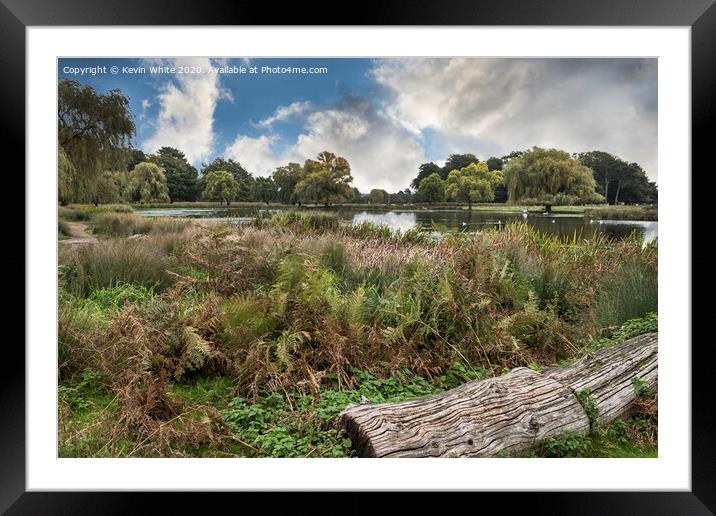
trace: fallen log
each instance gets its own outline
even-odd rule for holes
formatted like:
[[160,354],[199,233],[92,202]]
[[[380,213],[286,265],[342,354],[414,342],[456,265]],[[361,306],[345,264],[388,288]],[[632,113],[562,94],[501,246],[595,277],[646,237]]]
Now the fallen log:
[[[359,456],[368,457],[490,457],[504,451],[516,453],[530,449],[547,439],[565,432],[587,432],[593,424],[604,424],[615,418],[629,415],[637,400],[636,383],[656,393],[657,379],[657,333],[651,333],[595,352],[568,366],[546,370],[541,373],[527,368],[517,368],[500,377],[472,381],[456,388],[431,396],[406,402],[373,404],[363,403],[346,408],[337,418],[337,423],[348,433]],[[589,396],[593,406],[586,411],[576,395],[581,392]]]

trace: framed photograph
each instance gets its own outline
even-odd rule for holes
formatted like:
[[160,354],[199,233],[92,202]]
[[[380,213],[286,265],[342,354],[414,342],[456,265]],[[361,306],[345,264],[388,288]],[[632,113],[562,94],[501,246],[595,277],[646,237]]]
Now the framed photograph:
[[692,216],[691,170],[705,161],[707,129],[712,128],[716,10],[708,1],[688,1],[676,11],[668,3],[640,1],[625,7],[539,1],[432,5],[391,2],[349,21],[251,6],[68,2],[1,1],[4,128],[9,148],[24,148],[26,216],[26,335],[22,374],[7,377],[2,430],[1,507],[9,513],[98,511],[121,514],[135,507],[137,491],[401,491],[532,492],[509,500],[542,513],[713,514],[712,391],[703,347],[692,346],[691,262]]

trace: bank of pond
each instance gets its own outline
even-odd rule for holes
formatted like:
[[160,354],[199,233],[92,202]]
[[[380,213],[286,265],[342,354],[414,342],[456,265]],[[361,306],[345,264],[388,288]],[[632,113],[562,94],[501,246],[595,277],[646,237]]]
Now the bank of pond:
[[[335,214],[343,224],[358,225],[366,222],[388,228],[392,231],[407,231],[419,229],[440,233],[453,232],[473,232],[494,228],[501,228],[512,222],[523,222],[543,232],[569,238],[590,238],[596,235],[602,235],[614,238],[623,238],[633,233],[646,244],[658,236],[658,220],[641,220],[632,217],[642,216],[648,219],[656,219],[655,211],[641,207],[565,207],[548,214],[538,211],[533,207],[515,207],[505,210],[497,210],[492,206],[482,206],[472,210],[450,207],[420,209],[353,205],[334,207],[314,207],[311,211]],[[295,211],[295,207],[250,205],[246,206],[211,206],[195,207],[188,205],[172,207],[145,208],[140,205],[136,209],[136,214],[148,217],[227,219],[239,223],[248,222],[258,217],[265,218],[277,213]]]

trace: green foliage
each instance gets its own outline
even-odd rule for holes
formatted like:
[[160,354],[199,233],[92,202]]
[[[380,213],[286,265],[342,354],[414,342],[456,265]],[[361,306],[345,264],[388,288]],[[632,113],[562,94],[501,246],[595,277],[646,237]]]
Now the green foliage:
[[162,168],[153,163],[147,162],[143,162],[135,166],[128,176],[128,184],[127,199],[131,202],[147,203],[158,202],[169,202],[170,198],[165,174]]
[[592,395],[591,389],[587,388],[575,392],[575,396],[585,411],[592,427],[595,427],[598,416],[598,405],[596,399]]
[[318,401],[310,396],[293,393],[288,398],[283,394],[275,393],[262,397],[253,404],[240,397],[232,400],[222,416],[237,437],[254,448],[248,452],[261,456],[286,457],[343,457],[351,455],[349,439],[341,431],[331,428],[330,421],[349,405],[367,400],[373,403],[404,401],[440,392],[426,380],[407,371],[399,372],[391,378],[380,379],[367,372],[355,370],[357,388],[350,391],[322,390]]
[[59,198],[61,202],[98,202],[98,181],[103,171],[115,168],[123,168],[126,157],[126,149],[135,133],[135,127],[129,106],[129,98],[116,88],[104,94],[98,94],[91,86],[83,85],[74,80],[62,79],[58,85],[58,129],[59,159],[58,163],[59,183]]
[[648,248],[641,256],[630,256],[623,259],[611,270],[601,278],[598,301],[598,322],[600,327],[605,328],[619,326],[626,321],[643,317],[650,312],[656,312],[658,308],[658,272],[654,262],[655,258],[650,256]]
[[350,184],[353,180],[349,163],[344,157],[338,157],[332,153],[325,151],[319,154],[316,160],[306,160],[303,169],[306,176],[295,186],[295,193],[298,198],[307,201],[313,201],[317,204],[321,202],[327,206],[332,202],[338,202],[343,201],[351,197],[353,193]]
[[583,213],[585,218],[595,220],[627,220],[650,221],[658,221],[658,210],[657,206],[604,206],[602,207],[590,207],[585,209]]
[[639,377],[636,376],[631,379],[631,382],[634,388],[635,394],[637,398],[642,398],[647,399],[652,398],[654,394],[646,382]]
[[155,285],[147,286],[140,284],[138,285],[126,283],[120,281],[111,286],[98,289],[92,290],[86,299],[87,301],[95,303],[101,310],[120,309],[126,303],[136,304],[151,300],[156,294]]
[[85,369],[79,376],[77,382],[72,385],[58,385],[58,396],[61,402],[66,403],[74,412],[79,413],[85,412],[92,407],[91,399],[107,394],[102,383],[102,379],[100,374],[90,369]]
[[344,457],[350,454],[350,440],[337,429],[322,429],[318,426],[303,423],[299,415],[308,416],[310,405],[307,398],[303,398],[302,403],[297,412],[292,410],[284,397],[275,392],[256,403],[250,404],[240,397],[230,401],[227,409],[222,412],[222,417],[237,438],[250,446],[245,452],[252,455],[275,457]]
[[544,443],[543,452],[543,457],[585,457],[588,452],[588,439],[586,435],[580,433],[570,432],[566,432],[557,436],[546,439]]
[[77,246],[69,250],[61,260],[62,267],[60,281],[66,291],[85,297],[94,290],[114,286],[120,283],[142,284],[148,287],[154,286],[163,287],[169,285],[169,278],[166,271],[171,264],[171,259],[159,247],[138,240],[124,242],[106,241],[91,245]]
[[283,211],[273,215],[270,220],[270,225],[290,229],[299,233],[303,233],[336,229],[340,226],[340,220],[335,213],[312,211],[303,212],[299,211]]
[[237,197],[240,191],[239,183],[235,179],[231,173],[227,171],[222,170],[209,172],[204,178],[205,188],[203,192],[203,198],[211,200],[219,200],[228,204]]
[[637,163],[628,163],[616,156],[600,151],[592,151],[576,155],[580,162],[592,170],[597,186],[597,191],[611,204],[616,204],[620,202],[635,203],[654,203],[657,199],[657,187],[655,183],[650,181],[645,173]]
[[206,186],[206,179],[209,173],[217,171],[228,171],[233,177],[237,185],[236,196],[231,200],[244,201],[251,200],[252,187],[254,179],[248,171],[238,162],[231,159],[226,160],[220,156],[210,163],[203,165],[202,173],[202,177],[198,184],[198,189],[203,192]]
[[486,163],[473,163],[464,168],[451,171],[447,177],[445,193],[448,200],[453,200],[461,202],[467,202],[471,208],[473,202],[490,202],[495,199],[494,192],[494,188],[503,181],[502,174],[497,171],[490,171]]
[[438,173],[434,173],[421,181],[417,191],[418,199],[429,204],[443,200],[445,196],[445,186],[443,180]]
[[252,198],[259,201],[264,202],[268,204],[276,199],[278,195],[278,187],[271,177],[258,177],[253,181],[252,192]]
[[658,314],[655,312],[651,312],[646,314],[643,318],[632,319],[624,322],[620,328],[612,334],[611,339],[616,342],[621,342],[645,333],[658,332]]
[[280,167],[275,170],[272,175],[273,180],[278,190],[278,197],[281,202],[287,204],[293,204],[297,202],[298,198],[296,194],[296,187],[305,177],[305,173],[301,165],[297,163],[290,163],[285,166]]
[[517,158],[511,159],[503,169],[504,179],[510,202],[527,202],[531,201],[546,205],[549,212],[552,205],[567,204],[575,204],[581,202],[599,202],[600,197],[595,190],[595,182],[590,169],[584,166],[565,152],[554,149],[543,149],[535,146],[532,150]]
[[172,202],[181,201],[192,201],[197,199],[198,195],[198,172],[187,160],[183,152],[171,147],[161,147],[155,155],[149,157],[149,161],[158,165],[164,172],[167,183],[167,188],[169,197]]
[[94,234],[103,236],[116,237],[136,235],[181,233],[192,223],[186,219],[176,219],[170,218],[154,220],[136,215],[124,213],[100,213],[92,217],[89,227]]

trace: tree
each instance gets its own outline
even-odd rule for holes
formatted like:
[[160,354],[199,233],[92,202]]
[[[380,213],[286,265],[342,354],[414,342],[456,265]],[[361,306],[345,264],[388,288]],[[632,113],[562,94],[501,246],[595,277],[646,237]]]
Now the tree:
[[137,165],[129,174],[128,195],[130,202],[151,203],[155,202],[164,203],[169,202],[170,199],[165,175],[163,170],[156,164],[149,162],[144,162]]
[[[58,163],[58,173],[64,174],[61,197],[68,202],[91,202],[95,195],[98,180],[104,170],[124,168],[126,162],[127,149],[136,130],[129,107],[129,99],[119,89],[114,89],[104,94],[98,94],[91,86],[82,86],[78,81],[63,79],[58,86],[58,143],[64,151],[63,162]],[[72,164],[72,169],[68,168],[66,161]]]
[[486,162],[487,166],[490,171],[497,170],[502,170],[504,164],[501,158],[494,157],[490,157]]
[[205,177],[205,188],[203,192],[203,197],[208,200],[218,200],[222,202],[226,202],[227,206],[235,199],[240,190],[239,184],[230,172],[224,170],[210,171]]
[[609,204],[617,204],[621,201],[629,203],[649,203],[656,202],[656,183],[650,182],[646,174],[637,163],[628,163],[618,157],[602,151],[591,151],[575,155],[582,164],[592,169],[596,184],[597,192],[603,195]]
[[264,202],[267,204],[276,199],[278,195],[278,189],[273,179],[269,177],[257,177],[253,183],[253,190],[252,195],[254,199]]
[[127,155],[126,166],[126,170],[129,171],[133,170],[136,165],[142,162],[147,161],[147,157],[142,150],[138,149],[130,148]]
[[233,176],[237,183],[238,187],[238,192],[235,197],[235,200],[242,201],[246,201],[251,200],[252,192],[252,187],[254,179],[252,175],[238,162],[232,159],[226,160],[222,157],[218,157],[210,163],[202,165],[202,178],[199,182],[199,189],[203,191],[205,187],[204,179],[208,173],[215,171],[228,171]]
[[525,203],[544,204],[546,212],[551,212],[552,205],[581,203],[588,202],[599,202],[602,198],[595,190],[595,182],[591,170],[572,157],[566,152],[555,149],[544,149],[535,146],[531,151],[526,152],[522,157],[512,158],[503,169],[504,179],[510,202],[521,201]]
[[197,199],[199,193],[197,184],[198,176],[198,172],[187,160],[183,152],[177,149],[170,147],[161,147],[155,155],[150,156],[149,160],[158,165],[163,169],[166,176],[170,199],[170,202],[181,201],[193,201]]
[[418,196],[419,200],[426,202],[430,205],[434,202],[443,200],[445,195],[445,187],[444,182],[438,173],[434,173],[422,180],[418,189]]
[[451,171],[464,168],[473,163],[479,163],[479,159],[473,154],[450,154],[440,172],[441,179],[446,179]]
[[445,192],[448,199],[464,202],[468,203],[470,211],[473,202],[490,202],[494,200],[494,187],[502,182],[502,174],[498,171],[490,171],[486,163],[473,163],[461,169],[451,171],[447,178]]
[[121,202],[122,198],[120,183],[116,174],[105,170],[98,180],[97,185],[94,202],[97,204],[107,204]]
[[389,204],[390,196],[385,190],[381,189],[372,189],[367,197],[369,203],[374,204]]
[[65,205],[72,201],[75,190],[76,174],[76,170],[62,146],[58,145],[58,196],[59,202],[63,205]]
[[347,160],[327,151],[319,153],[316,160],[307,159],[303,167],[306,174],[305,178],[296,185],[296,194],[305,199],[315,200],[317,204],[321,199],[326,207],[332,202],[340,202],[351,198],[353,194],[350,184],[353,179],[350,173],[350,166]]
[[414,201],[414,195],[411,190],[406,188],[406,189],[390,195],[390,199],[392,203],[399,204],[408,204]]
[[434,173],[440,174],[442,169],[438,165],[433,162],[428,162],[420,165],[418,170],[418,174],[411,182],[410,186],[417,190],[421,181],[429,176]]
[[300,181],[304,179],[306,174],[299,163],[292,162],[285,166],[279,167],[272,174],[273,180],[278,190],[278,199],[285,204],[294,204],[297,202],[296,187]]

